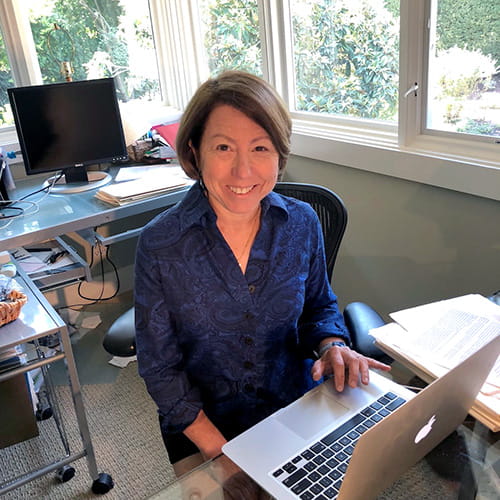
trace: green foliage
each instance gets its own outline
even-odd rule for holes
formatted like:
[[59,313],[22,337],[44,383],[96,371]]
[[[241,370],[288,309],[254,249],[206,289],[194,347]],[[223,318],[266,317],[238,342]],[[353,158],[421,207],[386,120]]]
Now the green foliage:
[[3,118],[5,106],[10,107],[10,106],[6,90],[14,85],[14,82],[11,73],[10,69],[10,65],[4,43],[3,44],[3,39],[0,35],[0,124],[6,122]]
[[[155,97],[159,94],[159,83],[153,71],[143,74],[145,65],[138,68],[130,67],[131,52],[136,61],[145,54],[149,55],[154,49],[154,45],[147,18],[133,10],[127,12],[125,8],[126,3],[121,0],[53,0],[45,2],[33,2],[33,12],[30,18],[35,47],[44,83],[64,82],[60,64],[63,61],[70,61],[74,69],[73,80],[83,80],[91,78],[114,77],[119,97],[123,102],[132,99]],[[5,48],[0,37],[0,123],[12,123],[10,109],[6,89],[14,85]],[[56,23],[61,30],[53,30]],[[147,5],[147,0],[141,0],[142,4]]]
[[[327,0],[317,0],[307,14],[310,24],[297,16],[293,18],[295,42],[296,89],[297,109],[310,111],[342,114],[366,118],[394,119],[397,113],[398,91],[398,33],[397,22],[388,10],[377,12],[367,4],[355,20],[346,2]],[[208,0],[206,10],[202,16],[207,26],[205,45],[209,53],[209,68],[212,75],[227,69],[238,68],[257,74],[262,74],[257,1],[240,0]],[[395,0],[386,0],[386,4],[398,19],[399,2]]]
[[397,23],[389,12],[377,12],[367,3],[356,13],[347,8],[350,3],[341,1],[323,0],[312,3],[312,12],[308,13],[309,25],[299,16],[294,17],[296,85],[296,109],[306,111],[339,114],[363,118],[394,120],[397,112],[398,92],[398,36]]
[[[158,80],[134,73],[134,68],[129,68],[129,41],[130,33],[125,33],[122,22],[127,14],[120,0],[55,0],[50,16],[41,15],[33,20],[31,24],[39,61],[45,83],[59,82],[65,80],[60,71],[60,61],[70,58],[74,69],[73,80],[82,80],[90,78],[115,77],[119,99],[123,101],[157,94],[159,90]],[[134,30],[132,35],[141,47],[153,48],[152,34],[137,20],[133,20]],[[54,22],[69,34],[74,46],[74,56],[71,55],[71,42],[62,30],[53,31]],[[50,33],[52,43],[49,48],[47,37]]]
[[257,0],[208,0],[206,11],[203,16],[207,26],[205,41],[205,46],[208,52],[210,74],[215,75],[227,69],[238,69],[262,76],[261,60],[262,62]]
[[483,54],[492,56],[496,66],[500,66],[500,2],[496,0],[438,0],[438,17],[439,21],[437,46],[437,50],[446,50],[455,46],[470,50],[480,50]]
[[453,124],[457,124],[460,120],[460,116],[464,106],[460,103],[448,103],[446,106],[444,118],[445,123]]
[[458,128],[458,132],[466,133],[470,134],[491,136],[500,137],[500,124],[496,124],[490,121],[482,119],[468,119],[464,127]]
[[399,18],[400,14],[400,0],[384,0],[384,5],[388,12],[390,12],[393,17],[395,18]]
[[[96,53],[103,52],[109,54],[109,64],[101,69],[100,77],[115,76],[120,73],[116,68],[126,68],[128,63],[127,45],[119,30],[119,23],[123,10],[119,0],[82,0],[69,2],[65,0],[56,0],[52,15],[32,20],[31,24],[39,61],[45,83],[51,83],[65,80],[60,72],[59,61],[72,53],[67,44],[63,49],[64,38],[54,36],[53,28],[55,23],[67,31],[73,42],[74,48],[74,56],[72,62],[74,69],[73,80],[82,80],[87,78],[88,67]],[[47,40],[49,32],[55,41],[52,45],[52,52],[49,48]],[[60,46],[56,45],[60,40]]]

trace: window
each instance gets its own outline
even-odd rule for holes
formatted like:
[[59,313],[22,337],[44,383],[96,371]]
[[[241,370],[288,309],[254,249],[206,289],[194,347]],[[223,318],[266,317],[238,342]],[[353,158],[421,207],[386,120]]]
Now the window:
[[295,110],[338,115],[359,118],[397,122],[398,89],[399,27],[399,7],[397,3],[377,0],[365,1],[341,0],[291,0],[290,5],[293,40],[294,99],[292,105]]
[[156,99],[160,96],[157,64],[147,0],[109,0],[105,2],[86,1],[28,0],[29,17],[39,63],[44,83],[61,81],[64,73],[61,69],[61,63],[69,62],[73,68],[73,80],[79,80],[108,77],[115,77],[120,100],[125,101],[139,98]]
[[[121,98],[149,99],[158,96],[160,87],[163,103],[182,110],[203,80],[225,69],[238,68],[260,74],[275,86],[289,106],[293,119],[292,154],[316,159],[499,199],[499,90],[499,35],[500,3],[496,0],[277,0],[10,0],[0,2],[0,21],[6,49],[0,48],[0,117],[9,70],[6,51],[17,86],[61,79],[58,64],[46,49],[45,39],[56,23],[67,31],[75,45],[75,79],[90,75],[119,76]],[[0,127],[0,144],[15,143],[14,127]],[[8,118],[8,109],[3,109],[3,116]]]
[[6,49],[3,38],[0,32],[0,127],[13,124],[13,117],[10,111],[10,106],[7,94],[7,89],[13,86],[14,82]]
[[[16,76],[16,84],[22,85],[63,82],[66,76],[74,80],[81,80],[108,77],[114,77],[117,85],[118,96],[121,101],[127,101],[135,99],[160,100],[160,89],[157,64],[148,5],[148,0],[109,0],[105,2],[96,2],[91,0],[73,1],[51,0],[24,0],[22,6],[26,10],[19,10],[31,30],[31,38],[41,81],[32,78],[28,81],[23,81],[22,75]],[[12,124],[6,89],[14,84],[13,79],[9,78],[6,51],[0,47],[1,68],[0,123]]]
[[490,137],[500,137],[500,3],[496,0],[465,0],[458,2],[451,0],[433,0],[432,5],[429,44],[426,119],[425,128],[431,131],[462,133]]

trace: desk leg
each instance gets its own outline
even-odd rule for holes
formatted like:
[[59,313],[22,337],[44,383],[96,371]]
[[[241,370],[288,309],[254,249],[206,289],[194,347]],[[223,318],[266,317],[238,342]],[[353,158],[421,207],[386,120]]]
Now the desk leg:
[[86,455],[89,472],[93,480],[92,487],[93,493],[100,494],[106,493],[115,486],[112,477],[108,474],[103,472],[99,473],[97,469],[96,461],[85,412],[82,394],[71,344],[68,332],[67,327],[61,329],[61,341],[66,355],[65,360],[68,372],[72,396],[76,415],[84,449]]
[[91,478],[95,480],[99,477],[96,461],[85,412],[80,384],[77,372],[76,365],[68,332],[65,326],[60,334],[63,347],[65,354],[65,361],[68,373],[71,392],[77,420],[81,437],[86,455],[89,471]]

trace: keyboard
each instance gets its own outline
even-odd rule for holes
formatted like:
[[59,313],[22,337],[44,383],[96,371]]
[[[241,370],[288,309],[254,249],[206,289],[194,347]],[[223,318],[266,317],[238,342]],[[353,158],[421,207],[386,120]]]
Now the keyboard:
[[355,445],[360,436],[378,422],[401,406],[406,400],[391,392],[388,392],[362,410],[335,430],[329,433],[302,452],[285,463],[271,473],[274,478],[279,481],[301,500],[327,500],[336,499],[346,470]]

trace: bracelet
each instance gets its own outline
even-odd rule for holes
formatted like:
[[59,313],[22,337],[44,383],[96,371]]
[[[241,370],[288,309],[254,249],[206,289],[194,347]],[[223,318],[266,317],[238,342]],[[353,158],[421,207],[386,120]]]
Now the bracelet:
[[335,346],[342,347],[346,347],[345,343],[341,341],[333,341],[327,343],[320,348],[318,353],[318,357],[321,358],[331,347]]

